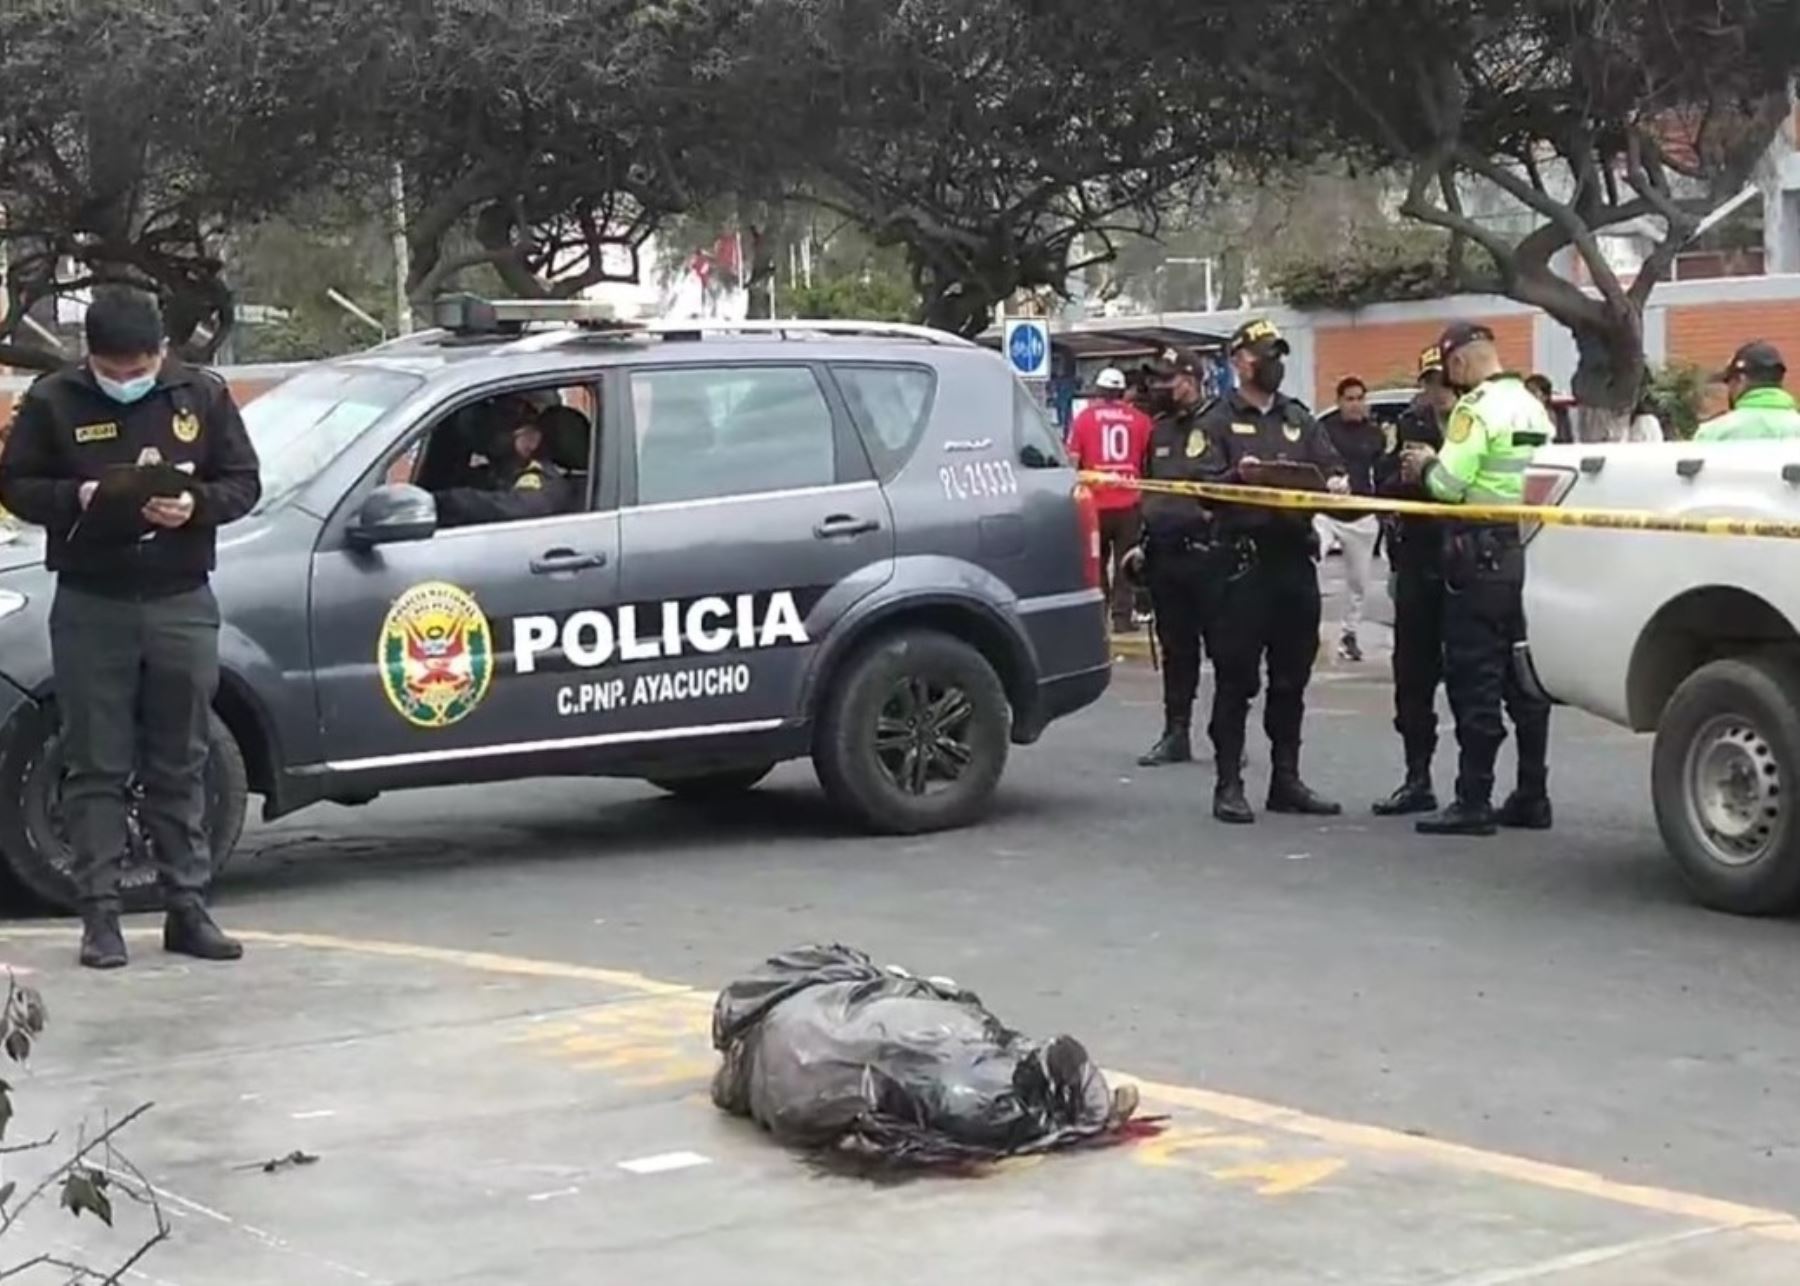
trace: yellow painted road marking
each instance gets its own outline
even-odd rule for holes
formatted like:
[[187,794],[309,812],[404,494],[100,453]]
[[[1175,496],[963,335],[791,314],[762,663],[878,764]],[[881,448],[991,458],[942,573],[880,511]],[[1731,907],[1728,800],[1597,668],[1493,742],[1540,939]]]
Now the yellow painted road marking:
[[1160,1105],[1188,1108],[1243,1123],[1328,1142],[1336,1146],[1380,1152],[1661,1213],[1700,1220],[1786,1242],[1800,1242],[1800,1219],[1790,1212],[1753,1206],[1664,1188],[1617,1181],[1597,1173],[1405,1133],[1388,1128],[1338,1120],[1248,1098],[1190,1087],[1149,1082],[1125,1073],[1108,1073],[1109,1077],[1136,1084],[1144,1098]]
[[[1136,1084],[1144,1098],[1161,1105],[1191,1109],[1247,1124],[1351,1148],[1360,1148],[1649,1211],[1696,1220],[1782,1242],[1800,1243],[1800,1218],[1791,1212],[1754,1206],[1661,1187],[1623,1182],[1594,1172],[1409,1134],[1388,1128],[1338,1120],[1235,1095],[1149,1081],[1119,1072],[1107,1073],[1118,1082]],[[450,965],[489,973],[595,982],[657,996],[705,996],[698,988],[651,979],[639,974],[557,962],[385,941],[312,934],[248,931],[237,934],[247,942],[276,946],[292,946]],[[75,943],[77,934],[72,928],[0,927],[0,940],[52,939]]]
[[1338,1173],[1346,1167],[1347,1161],[1335,1158],[1322,1158],[1313,1160],[1248,1164],[1209,1172],[1212,1178],[1224,1181],[1251,1180],[1258,1181],[1257,1195],[1268,1197],[1283,1196],[1307,1189]]
[[1206,1127],[1167,1129],[1162,1134],[1146,1139],[1133,1150],[1133,1156],[1140,1164],[1160,1168],[1182,1165],[1186,1153],[1221,1149],[1260,1150],[1268,1146],[1267,1140],[1242,1133],[1228,1134]]

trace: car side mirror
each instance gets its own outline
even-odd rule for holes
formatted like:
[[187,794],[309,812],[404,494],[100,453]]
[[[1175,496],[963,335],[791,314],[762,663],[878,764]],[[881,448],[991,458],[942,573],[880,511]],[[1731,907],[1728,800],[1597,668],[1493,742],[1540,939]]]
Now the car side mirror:
[[365,499],[357,516],[345,533],[351,543],[363,546],[426,540],[436,532],[439,522],[435,500],[430,492],[410,484],[387,484],[379,487]]

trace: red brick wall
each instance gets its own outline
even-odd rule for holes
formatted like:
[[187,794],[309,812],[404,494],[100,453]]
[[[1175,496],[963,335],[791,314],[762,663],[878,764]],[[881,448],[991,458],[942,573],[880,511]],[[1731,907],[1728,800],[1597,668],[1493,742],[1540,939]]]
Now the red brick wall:
[[1771,342],[1782,350],[1792,368],[1800,369],[1800,299],[1762,303],[1717,304],[1667,309],[1666,318],[1666,345],[1668,360],[1692,362],[1711,372],[1722,368],[1741,344],[1758,339]]
[[[1431,321],[1323,326],[1315,331],[1315,406],[1322,410],[1334,404],[1336,383],[1344,376],[1357,375],[1373,386],[1414,384],[1420,352],[1439,338],[1445,321]],[[1511,367],[1529,371],[1533,348],[1531,315],[1476,318],[1494,331],[1503,360]]]

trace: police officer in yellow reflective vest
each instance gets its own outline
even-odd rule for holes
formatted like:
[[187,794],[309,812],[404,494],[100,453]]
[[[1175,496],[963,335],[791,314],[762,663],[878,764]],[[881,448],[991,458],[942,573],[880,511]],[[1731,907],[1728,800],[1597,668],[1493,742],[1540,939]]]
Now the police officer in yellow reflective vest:
[[[1448,809],[1416,823],[1421,834],[1493,835],[1498,826],[1543,830],[1553,823],[1547,788],[1548,703],[1525,692],[1512,665],[1513,645],[1524,638],[1522,544],[1517,523],[1471,522],[1449,523],[1444,554],[1445,603],[1444,636],[1445,681],[1456,723],[1460,759],[1455,801]],[[1463,394],[1447,420],[1442,449],[1412,444],[1404,452],[1404,474],[1421,482],[1436,501],[1472,505],[1521,503],[1525,471],[1536,448],[1553,440],[1554,428],[1543,407],[1517,375],[1503,371],[1492,332],[1479,324],[1455,323],[1438,342],[1447,380]],[[1518,787],[1497,812],[1492,807],[1495,761],[1505,736],[1502,705],[1513,720],[1518,755]]]

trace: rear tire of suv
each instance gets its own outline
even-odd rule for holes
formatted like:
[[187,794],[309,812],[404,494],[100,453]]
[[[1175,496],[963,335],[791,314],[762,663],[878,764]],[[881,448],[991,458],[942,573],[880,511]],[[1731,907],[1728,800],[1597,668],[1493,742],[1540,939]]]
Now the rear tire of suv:
[[815,740],[814,763],[822,785],[831,800],[869,828],[886,833],[909,834],[966,826],[988,808],[1005,766],[1010,743],[1010,707],[1004,687],[991,665],[977,650],[953,636],[918,630],[879,640],[850,660],[827,699]]
[[652,785],[680,799],[694,801],[706,801],[727,798],[748,792],[758,785],[773,771],[775,764],[772,762],[743,768],[717,771],[680,777],[653,777],[647,779]]
[[[79,895],[71,873],[73,856],[60,815],[59,800],[63,774],[62,739],[54,705],[48,703],[13,737],[0,758],[0,800],[18,801],[18,807],[0,808],[0,853],[9,874],[28,896],[49,910],[72,911],[79,909]],[[242,752],[226,724],[214,713],[209,720],[209,757],[206,772],[206,822],[214,877],[222,870],[241,836],[248,805],[247,771]],[[130,847],[120,901],[127,912],[160,908],[163,899],[154,877],[153,856],[133,810]]]
[[1715,661],[1692,674],[1676,691],[1658,723],[1653,756],[1653,801],[1662,837],[1696,898],[1709,908],[1741,915],[1778,915],[1800,907],[1800,672],[1772,657]]

